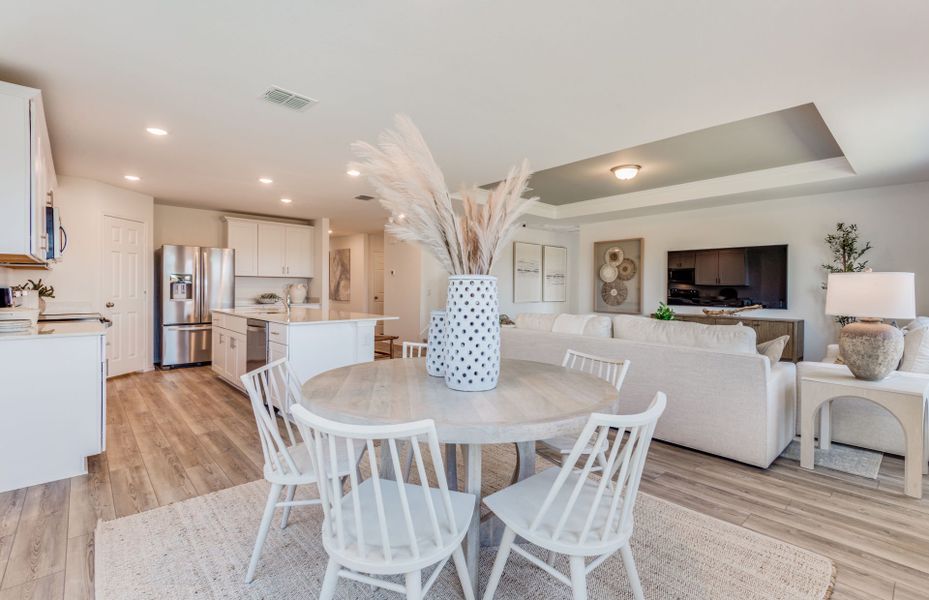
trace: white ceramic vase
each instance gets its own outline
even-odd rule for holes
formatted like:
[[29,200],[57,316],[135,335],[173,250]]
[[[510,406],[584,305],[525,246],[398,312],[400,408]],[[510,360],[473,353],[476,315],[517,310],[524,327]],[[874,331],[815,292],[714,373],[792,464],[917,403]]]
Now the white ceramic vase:
[[430,316],[430,323],[428,333],[428,340],[426,354],[426,368],[429,375],[437,377],[444,377],[445,373],[445,311],[439,310],[432,310]]
[[497,385],[500,369],[500,334],[497,277],[482,275],[458,275],[449,277],[445,323],[445,380],[449,388],[462,391],[480,391],[492,389]]

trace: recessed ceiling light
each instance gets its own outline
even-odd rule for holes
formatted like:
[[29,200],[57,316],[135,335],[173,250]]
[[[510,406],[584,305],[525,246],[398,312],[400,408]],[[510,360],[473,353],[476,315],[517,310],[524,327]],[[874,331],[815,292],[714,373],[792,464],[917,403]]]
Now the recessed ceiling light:
[[397,216],[398,221],[399,220],[404,220],[405,218],[405,214],[401,213]]
[[641,165],[630,164],[622,165],[610,169],[616,178],[620,180],[630,180],[636,176],[641,168]]
[[328,231],[328,235],[329,234],[331,235],[333,232],[333,230],[329,229]]
[[350,169],[346,171],[347,174],[352,177],[356,177],[360,176],[361,172],[356,169]]
[[288,198],[282,198],[279,200],[283,203],[288,204],[292,202],[292,199]]
[[258,179],[259,182],[263,184],[269,184],[273,183],[273,179],[265,177],[262,177]]
[[140,177],[135,175],[125,175],[124,178],[129,181],[135,182],[140,181]]
[[156,136],[164,136],[168,134],[167,130],[161,128],[155,127],[149,127],[145,129],[149,133]]

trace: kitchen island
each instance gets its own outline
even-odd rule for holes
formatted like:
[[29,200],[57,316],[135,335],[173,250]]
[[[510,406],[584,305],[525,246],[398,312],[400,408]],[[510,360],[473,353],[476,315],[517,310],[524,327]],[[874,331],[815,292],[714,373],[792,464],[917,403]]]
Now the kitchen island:
[[324,371],[374,360],[374,332],[377,321],[398,319],[391,316],[345,311],[292,307],[290,311],[277,307],[273,308],[250,307],[213,310],[212,369],[220,377],[242,390],[241,375],[268,362],[286,357],[301,383]]
[[98,321],[75,322],[41,322],[24,332],[0,334],[0,360],[3,388],[0,398],[0,455],[4,456],[0,470],[0,493],[87,473],[86,458],[105,450],[106,326]]

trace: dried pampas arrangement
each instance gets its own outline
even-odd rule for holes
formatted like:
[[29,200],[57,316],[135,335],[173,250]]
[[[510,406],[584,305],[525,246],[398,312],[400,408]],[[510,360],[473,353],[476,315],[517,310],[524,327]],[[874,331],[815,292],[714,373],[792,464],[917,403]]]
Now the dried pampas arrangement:
[[419,130],[408,117],[397,115],[395,119],[395,130],[385,130],[379,137],[377,146],[360,141],[351,145],[359,160],[353,167],[361,171],[374,186],[380,203],[393,215],[385,229],[399,239],[418,242],[437,258],[444,268],[452,275],[489,275],[495,258],[517,225],[517,219],[525,213],[537,198],[522,198],[530,175],[528,162],[524,160],[520,166],[511,168],[504,180],[480,202],[485,192],[474,187],[462,191],[463,212],[456,212],[443,176]]

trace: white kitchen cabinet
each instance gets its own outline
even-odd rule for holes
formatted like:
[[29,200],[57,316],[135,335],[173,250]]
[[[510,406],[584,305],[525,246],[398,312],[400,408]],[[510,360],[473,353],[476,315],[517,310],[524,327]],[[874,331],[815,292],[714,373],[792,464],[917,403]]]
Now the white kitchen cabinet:
[[235,276],[258,276],[258,224],[253,221],[230,218],[226,218],[226,247],[235,249]]
[[28,265],[45,264],[48,245],[45,220],[46,205],[51,202],[57,182],[53,165],[40,90],[0,82],[0,184],[0,242],[0,264],[15,265]]
[[86,458],[105,450],[106,424],[106,364],[104,327],[83,323],[38,324],[37,333],[7,334],[0,338],[0,362],[3,366],[3,390],[0,394],[0,454],[3,458],[0,468],[0,493],[84,474],[87,470]]
[[287,345],[279,343],[273,342],[269,342],[268,362],[272,362],[287,357]]
[[244,318],[226,316],[219,322],[231,328],[218,327],[215,318],[212,333],[212,370],[221,378],[241,389],[243,388],[240,377],[246,372],[246,345],[247,337],[244,332],[233,330],[238,329],[239,321],[246,323]]
[[286,251],[286,228],[283,224],[269,223],[259,223],[258,228],[258,276],[264,276],[279,277],[286,276],[286,267],[285,263]]
[[292,277],[310,278],[314,276],[313,261],[313,244],[314,228],[302,226],[285,226],[285,275]]
[[225,365],[226,347],[228,340],[228,335],[227,331],[218,327],[214,318],[214,323],[212,331],[211,360],[211,368],[216,374],[222,377],[226,377]]

